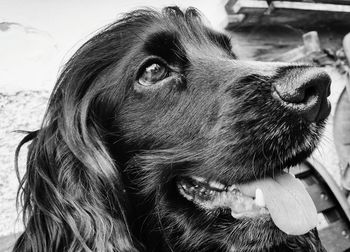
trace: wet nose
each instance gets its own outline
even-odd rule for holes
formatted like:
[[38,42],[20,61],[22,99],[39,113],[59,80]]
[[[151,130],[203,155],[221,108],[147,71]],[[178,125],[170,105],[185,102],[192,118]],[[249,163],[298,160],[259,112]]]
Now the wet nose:
[[281,102],[283,106],[293,111],[301,116],[306,120],[310,122],[318,122],[324,120],[330,113],[331,106],[327,98],[330,94],[330,88],[331,80],[328,74],[324,71],[318,68],[312,67],[296,67],[294,68],[285,70],[283,74],[273,84],[273,97]]

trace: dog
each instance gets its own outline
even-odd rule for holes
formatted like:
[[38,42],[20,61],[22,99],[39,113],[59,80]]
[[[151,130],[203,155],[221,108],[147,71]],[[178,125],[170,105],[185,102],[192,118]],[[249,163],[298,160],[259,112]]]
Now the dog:
[[238,60],[229,37],[206,26],[195,8],[181,10],[177,7],[167,7],[162,12],[146,9],[133,11],[109,26],[85,43],[66,64],[53,90],[41,128],[27,134],[18,146],[16,157],[24,143],[30,142],[25,175],[20,183],[19,198],[23,206],[25,229],[14,245],[14,251],[266,251],[324,251],[315,228],[315,207],[300,183],[285,170],[304,161],[317,146],[329,112],[330,77],[321,69],[308,65],[292,63],[270,63]]

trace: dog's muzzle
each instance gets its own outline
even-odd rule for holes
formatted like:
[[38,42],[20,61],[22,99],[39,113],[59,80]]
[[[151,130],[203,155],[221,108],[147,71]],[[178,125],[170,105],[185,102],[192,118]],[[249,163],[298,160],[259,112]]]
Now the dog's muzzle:
[[247,183],[227,186],[215,181],[208,181],[204,178],[200,177],[183,178],[178,183],[178,188],[181,195],[201,208],[209,211],[217,209],[229,209],[233,218],[237,219],[248,218],[258,218],[262,216],[270,216],[272,220],[279,229],[288,234],[295,235],[305,234],[317,225],[317,213],[316,208],[310,196],[303,185],[300,180],[288,173],[283,172],[273,177],[266,177],[262,179],[253,181]]

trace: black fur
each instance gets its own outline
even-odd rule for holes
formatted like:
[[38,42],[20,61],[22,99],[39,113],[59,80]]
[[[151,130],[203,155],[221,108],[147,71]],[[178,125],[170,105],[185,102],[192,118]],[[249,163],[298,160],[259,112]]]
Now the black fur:
[[[130,13],[95,36],[82,46],[68,62],[62,72],[53,91],[42,126],[38,131],[30,133],[21,143],[16,154],[24,143],[32,140],[29,149],[26,173],[21,181],[20,198],[23,203],[25,230],[15,245],[14,251],[263,251],[323,251],[316,230],[299,237],[288,236],[277,229],[271,221],[264,218],[236,220],[224,211],[206,212],[180,196],[176,188],[177,178],[195,175],[216,179],[227,185],[247,181],[299,163],[311,154],[317,144],[324,122],[308,123],[297,114],[284,108],[271,95],[271,85],[287,74],[291,75],[310,66],[245,62],[236,59],[228,37],[204,26],[197,11],[191,7],[184,12],[172,6],[160,13],[150,10],[140,10]],[[162,63],[168,68],[169,75],[162,83],[148,88],[139,84],[138,80],[150,62]]]

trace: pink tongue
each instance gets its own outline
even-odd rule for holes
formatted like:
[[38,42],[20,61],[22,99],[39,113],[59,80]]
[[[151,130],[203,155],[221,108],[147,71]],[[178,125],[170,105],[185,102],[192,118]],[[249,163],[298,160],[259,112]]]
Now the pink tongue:
[[284,232],[291,235],[300,235],[306,233],[317,226],[317,212],[314,204],[310,196],[303,185],[300,180],[287,173],[284,173],[274,178],[267,178],[255,181],[246,184],[238,185],[241,192],[249,196],[255,196],[255,191],[258,187],[263,191],[265,202],[273,221],[278,228]]

